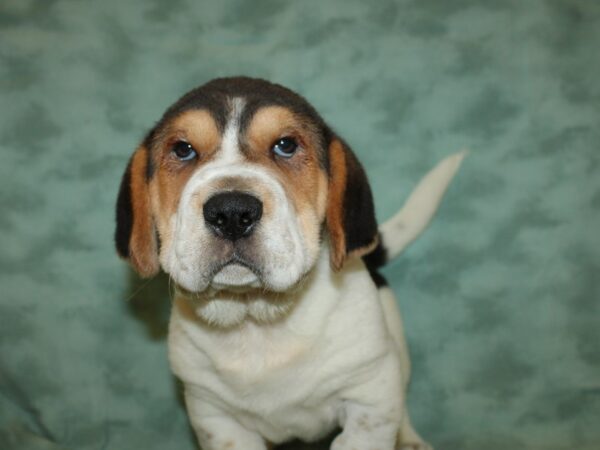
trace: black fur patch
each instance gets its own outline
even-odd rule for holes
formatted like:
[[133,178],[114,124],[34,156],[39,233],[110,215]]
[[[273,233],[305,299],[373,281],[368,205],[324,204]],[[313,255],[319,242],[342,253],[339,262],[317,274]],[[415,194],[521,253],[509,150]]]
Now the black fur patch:
[[389,286],[389,284],[387,280],[378,270],[374,269],[372,269],[367,266],[368,271],[374,283],[377,288],[385,287]]
[[130,254],[129,244],[132,232],[133,218],[133,208],[131,196],[131,174],[132,158],[129,162],[122,179],[117,200],[116,209],[116,228],[114,237],[117,251],[120,256],[124,258],[128,258]]
[[388,286],[389,284],[385,278],[377,269],[381,267],[388,261],[387,251],[384,247],[380,241],[375,249],[370,253],[362,257],[363,261],[364,262],[371,277],[377,287]]
[[228,113],[228,107],[227,100],[228,96],[226,91],[221,89],[211,89],[210,87],[217,79],[190,91],[184,95],[171,106],[166,111],[154,129],[159,130],[174,118],[187,111],[197,109],[203,109],[208,111],[213,117],[219,130],[223,132],[226,125]]
[[378,232],[373,200],[371,190],[364,170],[353,153],[344,143],[346,151],[347,180],[343,203],[344,218],[343,223],[346,239],[346,249],[347,253],[367,246],[372,243]]
[[374,250],[367,255],[363,256],[363,260],[368,267],[372,267],[373,269],[377,269],[385,265],[388,260],[388,253],[386,248],[385,248],[380,240]]

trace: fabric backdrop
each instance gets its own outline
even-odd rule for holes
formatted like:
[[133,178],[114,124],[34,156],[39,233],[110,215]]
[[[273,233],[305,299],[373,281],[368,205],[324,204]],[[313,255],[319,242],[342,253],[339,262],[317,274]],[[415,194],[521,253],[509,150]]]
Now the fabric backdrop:
[[279,82],[303,94],[354,148],[370,175],[380,221],[392,215],[421,176],[441,158],[464,147],[472,149],[432,225],[418,242],[385,269],[403,310],[414,367],[409,402],[416,428],[440,450],[600,449],[600,257],[598,231],[600,227],[600,3],[593,1],[425,1],[280,1],[106,0],[94,2],[66,0],[1,0],[0,15],[0,449],[192,449],[196,448],[166,358],[165,335],[170,296],[163,276],[143,283],[116,257],[113,247],[114,206],[119,180],[131,151],[168,105],[186,91],[216,76],[244,74]]

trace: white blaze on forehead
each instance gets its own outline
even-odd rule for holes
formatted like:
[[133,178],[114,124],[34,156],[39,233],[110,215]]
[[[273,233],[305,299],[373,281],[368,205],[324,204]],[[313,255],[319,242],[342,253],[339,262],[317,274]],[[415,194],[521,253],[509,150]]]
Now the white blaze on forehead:
[[227,123],[223,135],[220,153],[217,159],[228,163],[234,162],[240,159],[241,155],[239,141],[240,118],[246,102],[241,98],[236,98],[230,99],[230,111]]

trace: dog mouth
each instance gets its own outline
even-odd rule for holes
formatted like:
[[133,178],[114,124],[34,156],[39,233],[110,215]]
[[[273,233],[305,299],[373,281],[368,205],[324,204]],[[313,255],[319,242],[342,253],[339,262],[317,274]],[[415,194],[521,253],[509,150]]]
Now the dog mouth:
[[176,291],[187,296],[196,297],[203,294],[209,296],[219,291],[229,291],[236,294],[248,293],[250,291],[264,288],[260,270],[255,265],[250,263],[239,257],[233,257],[225,262],[214,264],[210,270],[203,276],[204,282],[202,287],[198,289],[190,289],[178,282],[174,283]]
[[213,271],[213,275],[210,284],[212,288],[219,290],[233,289],[238,290],[245,288],[257,288],[262,285],[259,274],[256,268],[237,258],[235,258],[218,267]]

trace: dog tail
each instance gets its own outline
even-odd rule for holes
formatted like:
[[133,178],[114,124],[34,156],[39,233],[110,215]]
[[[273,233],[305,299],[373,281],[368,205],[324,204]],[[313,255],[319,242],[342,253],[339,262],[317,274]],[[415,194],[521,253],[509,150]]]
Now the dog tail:
[[468,151],[464,150],[445,158],[435,167],[421,179],[404,204],[401,210],[379,227],[380,239],[380,245],[374,253],[380,253],[378,260],[381,265],[395,258],[412,242],[423,232],[435,214],[445,193]]

